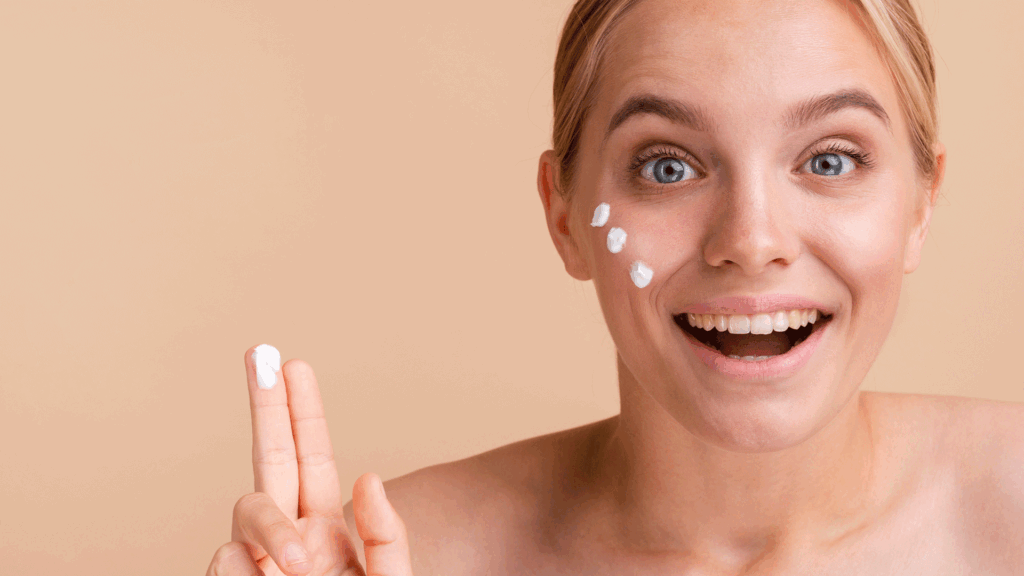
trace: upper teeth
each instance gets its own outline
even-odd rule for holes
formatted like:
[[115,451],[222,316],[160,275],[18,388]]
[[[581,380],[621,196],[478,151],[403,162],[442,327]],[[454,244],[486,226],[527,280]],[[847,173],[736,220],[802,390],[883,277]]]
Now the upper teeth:
[[780,332],[793,328],[798,328],[815,323],[819,316],[818,310],[814,309],[779,311],[771,313],[762,313],[751,315],[686,314],[690,326],[710,331],[716,329],[721,332],[727,331],[734,334],[769,334],[773,332]]

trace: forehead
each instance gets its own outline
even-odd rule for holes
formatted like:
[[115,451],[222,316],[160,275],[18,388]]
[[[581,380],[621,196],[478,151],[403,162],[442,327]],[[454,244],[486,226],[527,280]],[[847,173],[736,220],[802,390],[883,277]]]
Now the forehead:
[[623,18],[611,35],[600,75],[596,112],[607,120],[613,109],[635,93],[652,92],[671,97],[680,97],[706,108],[716,120],[729,115],[749,121],[758,117],[774,124],[788,106],[813,94],[823,94],[839,88],[859,87],[875,95],[888,110],[896,106],[894,89],[886,67],[858,20],[856,10],[844,0],[643,0]]

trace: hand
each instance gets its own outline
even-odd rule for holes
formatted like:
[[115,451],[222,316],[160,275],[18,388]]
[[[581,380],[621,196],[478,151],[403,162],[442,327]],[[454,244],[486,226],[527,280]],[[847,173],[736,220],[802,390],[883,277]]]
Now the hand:
[[[363,576],[368,573],[375,576],[412,576],[406,529],[403,522],[386,498],[380,479],[374,474],[365,474],[357,480],[353,489],[353,504],[356,528],[364,544],[366,571],[360,565],[345,522],[339,481],[320,394],[312,368],[300,360],[290,360],[275,373],[276,385],[266,390],[258,387],[253,347],[246,352],[245,361],[253,428],[253,457],[255,492],[241,497],[234,506],[231,541],[217,549],[206,576]],[[294,560],[287,552],[297,546],[301,556]]]

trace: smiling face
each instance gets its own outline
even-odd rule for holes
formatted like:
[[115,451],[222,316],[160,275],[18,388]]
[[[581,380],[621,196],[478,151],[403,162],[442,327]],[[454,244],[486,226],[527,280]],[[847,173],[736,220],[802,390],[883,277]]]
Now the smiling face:
[[[793,445],[825,426],[849,402],[879,351],[895,316],[903,274],[916,268],[931,208],[918,212],[922,195],[907,127],[889,72],[867,36],[841,2],[801,1],[790,2],[645,0],[625,16],[613,33],[581,139],[570,202],[554,195],[554,159],[541,160],[541,189],[547,200],[549,228],[570,273],[578,279],[593,279],[601,306],[628,378],[692,433],[719,446],[740,451],[764,451]],[[767,312],[773,322],[803,308],[818,308],[830,316],[805,343],[792,347],[814,327],[772,336],[727,336],[743,329],[744,313]],[[698,343],[688,320],[709,321],[686,313],[734,315],[733,324],[706,346]],[[608,204],[607,224],[595,227],[595,208]],[[651,271],[646,284],[635,282],[638,263]],[[814,304],[775,299],[777,295],[803,297]],[[614,227],[617,231],[612,252],[608,237]],[[766,317],[747,317],[762,328]],[[730,318],[709,318],[725,327]]]

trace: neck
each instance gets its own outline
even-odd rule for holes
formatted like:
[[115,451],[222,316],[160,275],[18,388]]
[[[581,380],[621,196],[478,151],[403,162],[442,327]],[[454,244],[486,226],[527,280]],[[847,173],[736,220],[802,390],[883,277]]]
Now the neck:
[[621,540],[631,547],[735,559],[739,562],[776,551],[826,544],[851,531],[866,514],[871,481],[873,446],[870,424],[858,390],[831,423],[797,445],[770,452],[736,452],[714,445],[694,435],[639,385],[619,359],[621,410],[603,444],[599,477],[612,496],[607,511],[615,517],[614,524],[622,528]]

